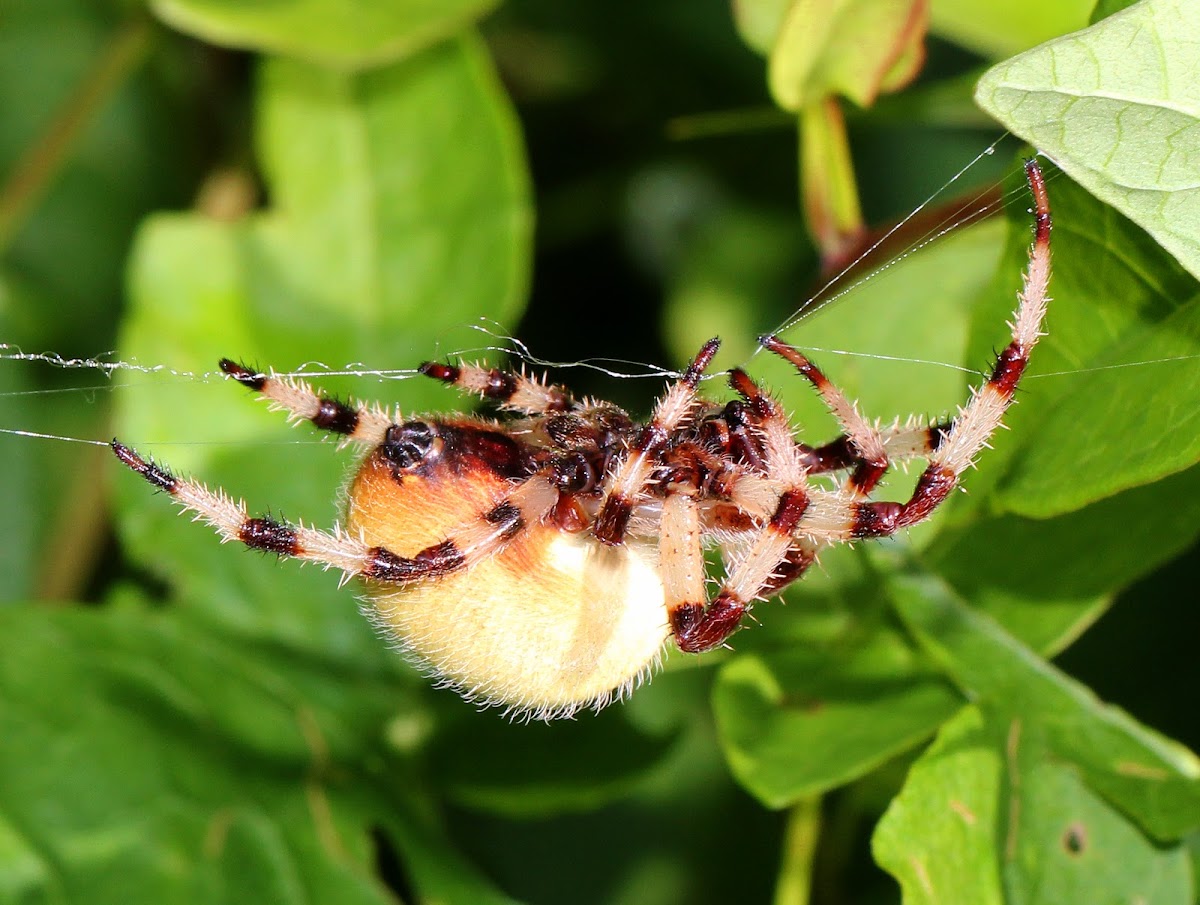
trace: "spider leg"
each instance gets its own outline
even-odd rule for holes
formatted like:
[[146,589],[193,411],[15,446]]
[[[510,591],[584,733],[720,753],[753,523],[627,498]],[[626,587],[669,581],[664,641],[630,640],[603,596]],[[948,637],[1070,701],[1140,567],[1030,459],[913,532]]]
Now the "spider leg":
[[[720,592],[705,604],[697,602],[694,587],[685,587],[670,607],[670,625],[681,650],[699,652],[718,646],[735,631],[752,600],[796,579],[811,563],[820,547],[832,542],[888,535],[925,519],[942,502],[1000,424],[1039,335],[1048,299],[1050,214],[1043,178],[1035,162],[1029,161],[1026,170],[1035,201],[1036,229],[1024,285],[1012,323],[1013,339],[1000,354],[989,379],[978,389],[927,455],[928,463],[907,503],[866,501],[860,481],[835,492],[805,487],[801,448],[784,440],[791,436],[777,406],[743,372],[731,371],[731,382],[758,418],[767,464],[765,475],[743,474],[731,488],[730,500],[757,519],[762,517],[772,496],[777,502],[751,545],[731,569]],[[862,419],[837,391],[819,384],[820,375],[812,379],[846,427],[850,442],[869,468],[888,458],[879,432],[870,427],[864,434]],[[896,439],[919,446],[912,437]]]
[[705,343],[680,380],[672,385],[656,405],[651,419],[636,435],[627,453],[611,473],[606,492],[593,530],[596,538],[604,544],[617,545],[624,538],[635,499],[645,486],[655,465],[673,432],[692,415],[696,400],[696,389],[702,375],[719,347],[719,340],[714,338]]
[[287,412],[290,421],[307,420],[323,430],[342,435],[345,439],[366,445],[375,445],[381,441],[394,419],[376,406],[350,405],[319,392],[305,381],[257,371],[228,359],[222,359],[219,364],[222,371],[244,386],[255,391],[268,400],[272,408]]
[[152,485],[170,494],[177,504],[214,528],[223,539],[239,542],[251,548],[318,563],[346,574],[388,583],[403,584],[434,578],[468,567],[498,551],[532,521],[541,520],[554,506],[559,496],[546,475],[535,475],[516,487],[504,500],[441,542],[429,546],[408,558],[382,547],[369,545],[339,529],[329,532],[264,517],[250,517],[243,503],[190,479],[178,477],[115,440],[110,444],[118,459]]
[[683,618],[680,614],[702,607],[707,596],[701,515],[696,498],[680,493],[667,496],[663,503],[659,537],[659,553],[667,610],[670,623],[673,627]]
[[[899,425],[880,429],[879,433],[888,459],[893,462],[914,458],[925,458],[940,445],[952,422],[942,422],[929,425],[917,424]],[[810,474],[821,474],[857,468],[863,463],[850,437],[844,434],[831,441],[815,448],[801,443],[802,460]]]
[[[769,590],[777,589],[799,577],[815,558],[815,546],[809,551],[807,541],[797,541],[793,532],[810,505],[806,470],[800,460],[800,451],[778,405],[740,370],[731,371],[731,383],[750,405],[758,421],[768,478],[746,473],[737,479],[730,492],[734,502],[756,516],[765,515],[750,545],[730,569],[719,592],[705,603],[702,595],[675,600],[669,608],[670,625],[678,647],[687,652],[704,652],[722,644],[738,627],[752,601]],[[668,511],[664,509],[664,536]],[[669,558],[664,554],[664,569]],[[686,588],[690,596],[695,588]]]
[[[672,569],[679,576],[692,573],[694,569],[680,567],[676,550],[688,531],[671,528],[672,505],[664,505],[661,559],[668,596],[668,612],[671,629],[678,647],[685,652],[704,652],[720,645],[737,630],[752,601],[763,594],[773,593],[800,577],[815,559],[817,545],[793,537],[794,529],[808,507],[808,496],[800,485],[779,494],[775,511],[759,531],[753,542],[730,571],[718,593],[705,602],[704,584],[686,583],[677,577],[672,584]],[[667,498],[667,504],[687,497],[677,496]]]
[[[847,487],[865,496],[881,477],[887,468],[877,468],[864,457],[853,435],[844,434],[829,443],[816,447],[801,443],[797,444],[801,454],[801,462],[809,474],[821,474],[852,469],[857,472]],[[860,433],[867,432],[877,436],[883,451],[883,458],[891,462],[917,457],[925,457],[940,444],[949,424],[924,425],[911,422],[884,428],[875,428],[855,413]],[[727,445],[732,449],[736,440],[738,453],[750,463],[763,470],[756,442],[747,437],[747,423],[761,428],[761,403],[757,402],[764,394],[754,381],[742,371],[736,369],[731,375],[731,384],[749,406],[732,411],[733,403],[726,407],[724,417],[728,425]],[[839,391],[826,381],[831,392],[836,395],[839,408],[853,410],[852,406]]]
[[826,494],[814,497],[814,505],[801,527],[805,533],[815,530],[839,540],[886,536],[924,520],[942,503],[998,427],[1013,398],[1031,352],[1040,335],[1049,297],[1051,215],[1043,177],[1035,161],[1026,162],[1026,172],[1035,204],[1035,233],[1017,309],[1010,324],[1013,339],[999,354],[987,381],[973,391],[970,399],[945,430],[942,441],[928,454],[928,464],[907,502],[869,502]]
[[[751,599],[759,594],[770,594],[798,579],[814,560],[816,547],[806,542],[798,545],[786,539],[779,547],[785,549],[782,560],[772,563],[760,586],[754,587],[749,597],[739,597],[738,586],[756,579],[745,575],[736,577],[736,571],[748,569],[744,559],[739,570],[735,570],[735,574],[716,597],[707,601],[701,511],[695,498],[684,494],[670,495],[664,500],[658,547],[670,625],[679,648],[688,652],[706,651],[722,644],[738,627]],[[758,551],[769,562],[771,553]],[[770,531],[771,546],[775,546],[774,531]],[[752,550],[748,559],[755,557],[756,551]],[[762,546],[761,536],[755,546]]]
[[760,593],[764,596],[776,595],[789,585],[800,579],[810,566],[815,563],[821,546],[808,539],[805,539],[798,543],[794,543],[784,560],[780,563],[771,577]]
[[849,489],[864,496],[874,488],[888,468],[890,463],[882,433],[862,416],[856,405],[817,368],[803,353],[773,335],[764,335],[758,339],[762,346],[792,364],[800,374],[810,381],[841,426],[853,454],[854,470],[848,482]]
[[564,388],[518,372],[487,368],[477,365],[451,365],[425,361],[418,370],[424,375],[468,393],[472,393],[496,403],[500,408],[531,415],[572,411],[578,408],[570,393]]

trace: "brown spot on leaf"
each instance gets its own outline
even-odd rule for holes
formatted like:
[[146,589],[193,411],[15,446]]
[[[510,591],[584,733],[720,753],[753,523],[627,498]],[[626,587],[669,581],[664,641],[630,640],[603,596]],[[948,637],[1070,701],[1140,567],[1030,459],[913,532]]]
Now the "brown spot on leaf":
[[1086,827],[1080,821],[1075,821],[1068,826],[1062,837],[1062,845],[1067,854],[1077,858],[1086,852],[1088,845],[1088,839]]

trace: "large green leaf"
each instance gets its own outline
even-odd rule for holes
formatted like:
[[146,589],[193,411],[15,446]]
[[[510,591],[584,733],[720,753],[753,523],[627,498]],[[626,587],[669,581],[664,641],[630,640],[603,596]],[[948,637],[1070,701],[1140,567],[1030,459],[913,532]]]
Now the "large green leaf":
[[944,726],[936,742],[913,767],[900,795],[894,800],[876,829],[872,846],[877,861],[901,883],[905,905],[955,905],[959,903],[1049,903],[1082,902],[1116,905],[1137,901],[1179,905],[1191,905],[1191,874],[1185,845],[1162,845],[1149,840],[1082,782],[1076,770],[1060,762],[1035,738],[1029,738],[1019,719],[1000,721],[986,708],[970,706]]
[[390,903],[396,900],[375,876],[374,827],[385,827],[423,901],[505,902],[448,846],[428,807],[428,796],[413,765],[384,732],[389,720],[402,722],[414,715],[414,687],[389,660],[315,656],[284,645],[248,642],[213,633],[184,613],[131,607],[121,613],[24,607],[0,609],[6,653],[0,666],[0,853],[4,900],[35,902],[160,902]]
[[1193,468],[1146,487],[1135,488],[1071,513],[1044,520],[1007,515],[986,515],[942,532],[922,555],[925,564],[951,582],[967,600],[990,614],[1030,646],[1043,653],[1054,653],[1075,639],[1107,606],[1113,593],[1186,550],[1200,533],[1200,467]]
[[714,692],[714,708],[729,764],[740,783],[768,807],[782,807],[847,783],[926,738],[961,705],[962,698],[936,676],[901,638],[890,632],[878,632],[858,645],[839,645],[824,649],[811,646],[736,657],[721,669]]
[[264,67],[260,92],[259,142],[264,168],[276,194],[273,210],[251,223],[240,249],[260,335],[281,319],[298,319],[295,329],[311,333],[313,357],[328,361],[341,353],[326,337],[353,334],[356,355],[387,364],[386,354],[395,355],[399,328],[406,344],[433,354],[439,333],[483,314],[505,325],[523,308],[527,286],[531,215],[526,171],[516,122],[482,45],[472,38],[449,42],[399,65],[347,77],[299,64],[274,61]]
[[1184,747],[1137,723],[1124,712],[1100,702],[1089,690],[1068,678],[1004,631],[997,623],[967,606],[945,584],[925,574],[901,572],[887,579],[893,602],[904,621],[925,650],[963,690],[1001,722],[1053,756],[1075,766],[1087,784],[1156,838],[1173,841],[1200,825],[1200,760]]
[[1010,130],[1049,154],[1068,174],[1144,228],[1194,274],[1200,277],[1200,192],[1194,177],[1200,164],[1200,82],[1195,78],[1200,59],[1200,6],[1188,0],[1145,0],[1078,33],[1057,39],[994,67],[980,80],[976,100]]
[[397,0],[386,4],[353,2],[346,0],[150,0],[156,14],[176,28],[216,44],[285,55],[349,70],[379,65],[399,59],[460,30],[495,5],[496,0]]

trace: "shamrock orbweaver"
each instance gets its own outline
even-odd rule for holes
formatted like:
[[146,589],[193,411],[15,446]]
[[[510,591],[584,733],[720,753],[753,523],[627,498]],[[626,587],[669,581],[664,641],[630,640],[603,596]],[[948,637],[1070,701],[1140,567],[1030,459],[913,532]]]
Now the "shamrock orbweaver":
[[[653,670],[669,637],[682,651],[702,652],[725,644],[755,600],[774,595],[801,576],[825,546],[891,534],[924,520],[942,503],[1000,424],[1040,332],[1048,298],[1051,218],[1043,176],[1031,160],[1025,168],[1035,205],[1035,236],[1009,343],[1000,353],[991,374],[952,420],[930,426],[877,427],[800,352],[773,335],[760,338],[763,347],[791,363],[827,403],[845,433],[821,447],[797,442],[780,406],[739,368],[728,375],[738,399],[723,405],[700,399],[697,387],[719,344],[708,341],[642,424],[608,402],[576,400],[563,388],[520,374],[474,366],[425,363],[421,373],[496,404],[510,415],[500,422],[467,415],[395,420],[380,408],[350,405],[323,395],[302,381],[264,374],[223,359],[221,370],[297,420],[306,420],[367,449],[348,487],[345,524],[329,532],[249,515],[243,503],[155,465],[115,439],[111,445],[118,459],[228,539],[282,556],[310,560],[364,580],[369,618],[428,670],[469,698],[546,720],[621,698]],[[892,462],[914,458],[927,462],[907,502],[874,501],[870,496]],[[716,594],[709,594],[704,557],[705,545],[719,546],[728,569]],[[837,487],[812,483],[809,476],[845,473]]]

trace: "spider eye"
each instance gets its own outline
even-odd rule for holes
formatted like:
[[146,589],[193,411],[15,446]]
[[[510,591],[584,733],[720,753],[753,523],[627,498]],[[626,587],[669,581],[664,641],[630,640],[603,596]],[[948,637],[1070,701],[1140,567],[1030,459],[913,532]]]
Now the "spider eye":
[[408,468],[424,460],[431,450],[436,434],[431,425],[419,420],[389,427],[381,448],[383,455],[391,462],[401,468]]

